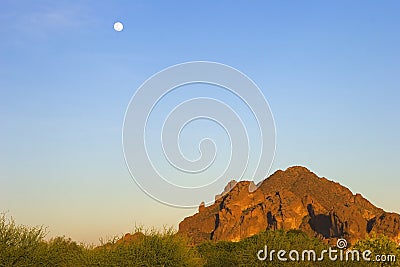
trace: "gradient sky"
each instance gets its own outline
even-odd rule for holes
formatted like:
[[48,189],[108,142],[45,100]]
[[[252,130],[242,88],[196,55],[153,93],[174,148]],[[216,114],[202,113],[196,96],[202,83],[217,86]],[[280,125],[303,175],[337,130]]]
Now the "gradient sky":
[[[317,174],[338,182],[363,195],[374,204],[388,211],[400,212],[400,139],[400,16],[400,3],[396,1],[259,1],[231,3],[231,1],[170,2],[140,1],[21,1],[1,0],[0,8],[0,208],[22,224],[48,226],[49,236],[65,235],[79,241],[97,242],[100,237],[112,236],[133,230],[135,223],[146,227],[175,226],[186,216],[193,214],[196,210],[174,208],[158,203],[144,194],[132,180],[125,165],[121,142],[122,124],[126,107],[135,90],[151,75],[171,65],[194,60],[206,60],[224,63],[240,70],[253,79],[265,94],[274,115],[277,133],[277,151],[272,170],[283,169],[293,165],[304,165]],[[125,27],[122,32],[114,32],[114,21],[122,21]]]

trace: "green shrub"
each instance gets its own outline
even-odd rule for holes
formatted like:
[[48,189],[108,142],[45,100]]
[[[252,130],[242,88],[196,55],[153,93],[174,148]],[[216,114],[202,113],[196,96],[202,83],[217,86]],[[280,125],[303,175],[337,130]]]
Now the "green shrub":
[[364,240],[360,240],[355,244],[354,248],[361,251],[370,250],[372,253],[370,257],[371,259],[375,259],[376,255],[379,255],[380,258],[384,256],[391,255],[388,257],[392,257],[392,255],[395,257],[396,261],[391,261],[387,259],[384,261],[379,263],[375,263],[375,266],[400,266],[400,253],[399,249],[394,241],[390,240],[387,236],[383,235],[377,235],[373,233]]
[[0,266],[36,266],[35,264],[42,261],[45,256],[46,244],[42,242],[45,235],[45,230],[41,227],[29,227],[16,225],[13,219],[7,219],[5,214],[0,214]]
[[188,241],[185,237],[178,235],[170,229],[164,229],[163,232],[153,230],[144,234],[143,237],[131,242],[115,242],[115,240],[98,248],[88,252],[89,255],[87,263],[86,261],[87,266],[202,266],[202,262],[196,250],[190,246]]

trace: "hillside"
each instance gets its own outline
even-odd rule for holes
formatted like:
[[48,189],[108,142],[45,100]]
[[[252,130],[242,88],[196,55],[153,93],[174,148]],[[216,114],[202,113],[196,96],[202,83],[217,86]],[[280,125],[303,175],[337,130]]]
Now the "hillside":
[[380,234],[384,234],[397,243],[400,241],[400,215],[395,213],[389,213],[380,208],[376,207],[359,194],[354,194],[348,189],[338,183],[319,177],[304,167],[296,166],[283,171],[278,171],[263,181],[255,191],[249,193],[249,189],[256,187],[247,181],[231,183],[227,186],[230,190],[226,190],[221,195],[217,196],[214,204],[206,207],[201,203],[198,213],[184,219],[179,225],[179,232],[189,235],[197,244],[208,240],[219,240],[238,241],[268,229],[282,229],[286,230],[295,229],[302,230],[310,236],[319,238],[327,243],[334,243],[339,238],[344,238],[349,242],[354,244],[357,240],[365,238],[366,234],[373,232]]

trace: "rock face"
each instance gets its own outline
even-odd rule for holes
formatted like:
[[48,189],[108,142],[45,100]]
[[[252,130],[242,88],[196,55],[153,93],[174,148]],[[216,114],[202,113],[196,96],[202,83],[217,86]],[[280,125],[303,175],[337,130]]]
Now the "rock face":
[[268,229],[299,229],[311,236],[317,237],[333,245],[337,238],[345,238],[348,242],[353,243],[358,239],[365,238],[366,234],[373,232],[386,235],[399,244],[400,238],[400,214],[388,213],[373,205],[359,194],[353,195],[349,189],[339,184],[317,176],[304,167],[295,166],[283,171],[278,171],[262,182],[257,190],[249,192],[249,186],[251,182],[246,181],[230,183],[227,187],[232,187],[230,191],[216,197],[215,203],[207,207],[202,204],[199,208],[199,212],[192,216],[185,218],[179,225],[179,232],[186,234],[192,238],[194,243],[198,243],[208,240],[222,240],[237,241]]

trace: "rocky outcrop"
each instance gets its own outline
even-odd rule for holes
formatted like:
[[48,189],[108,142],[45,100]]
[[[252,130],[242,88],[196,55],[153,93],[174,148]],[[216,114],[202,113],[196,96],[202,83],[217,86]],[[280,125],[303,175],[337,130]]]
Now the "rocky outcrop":
[[214,204],[207,207],[202,204],[199,208],[199,212],[192,216],[185,218],[179,225],[179,232],[187,234],[192,238],[194,243],[198,243],[208,240],[224,240],[237,241],[268,229],[299,229],[311,236],[315,236],[329,243],[336,242],[336,238],[346,238],[348,242],[352,243],[372,232],[385,234],[398,243],[400,239],[400,214],[388,213],[373,205],[359,194],[353,195],[351,191],[338,183],[317,176],[304,167],[295,166],[283,171],[278,171],[263,181],[256,190],[249,190],[255,187],[249,181],[233,182],[227,186],[222,194],[217,196]]
[[140,232],[137,232],[133,234],[128,233],[123,236],[123,237],[118,240],[117,240],[116,244],[130,243],[135,242],[142,240],[145,236],[144,234]]

